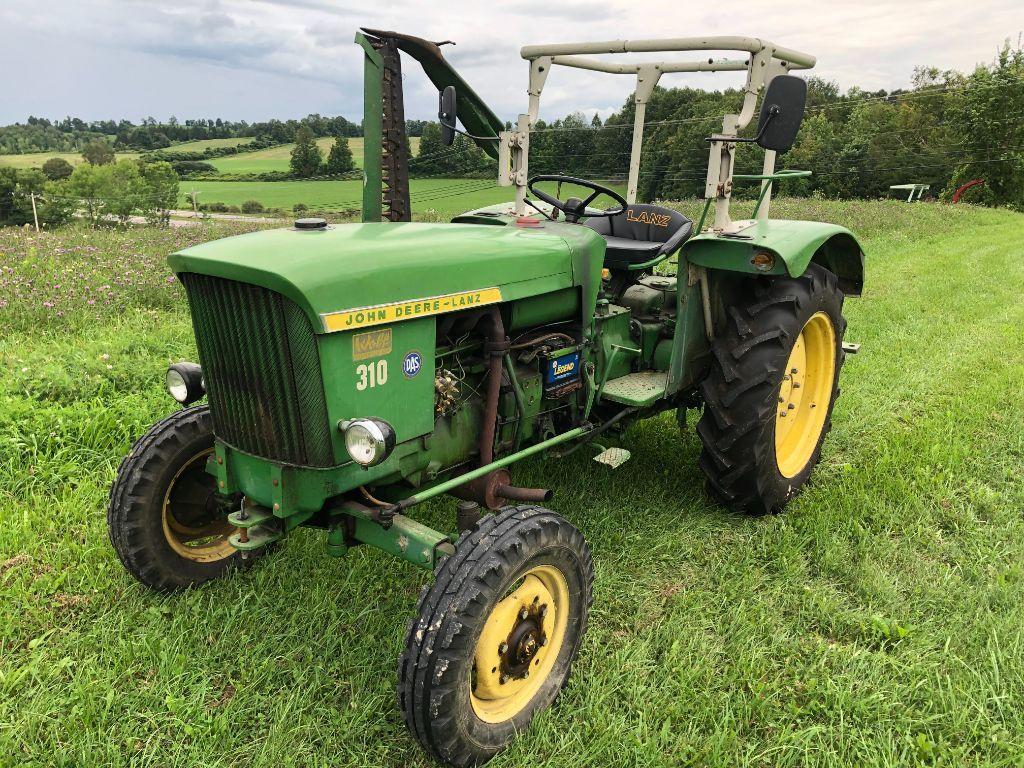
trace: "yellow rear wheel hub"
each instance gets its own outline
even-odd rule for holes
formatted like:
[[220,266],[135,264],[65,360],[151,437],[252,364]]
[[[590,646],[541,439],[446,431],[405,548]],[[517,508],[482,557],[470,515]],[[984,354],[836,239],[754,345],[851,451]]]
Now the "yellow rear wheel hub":
[[537,694],[552,671],[565,639],[569,613],[569,591],[565,577],[556,567],[544,565],[531,568],[494,607],[485,624],[475,650],[471,702],[476,715],[485,722],[498,723],[511,719],[524,710]]
[[235,551],[228,539],[235,530],[224,517],[212,512],[207,508],[215,491],[213,478],[205,470],[206,460],[213,451],[212,447],[198,454],[181,467],[169,485],[164,497],[162,509],[162,524],[165,537],[172,550],[181,557],[195,562],[206,563],[218,561],[231,556]]
[[778,396],[775,424],[775,446],[777,466],[783,476],[789,478],[796,476],[807,466],[820,440],[834,388],[836,353],[836,333],[830,317],[822,311],[808,319],[797,338],[789,356]]

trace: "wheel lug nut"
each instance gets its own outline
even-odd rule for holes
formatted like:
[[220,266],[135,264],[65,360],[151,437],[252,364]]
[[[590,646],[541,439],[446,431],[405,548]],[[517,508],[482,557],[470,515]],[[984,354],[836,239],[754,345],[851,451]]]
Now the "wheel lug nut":
[[523,608],[520,612],[518,617],[522,620],[524,620],[528,617],[529,613],[527,609]]
[[795,405],[793,403],[789,403],[787,407],[788,410],[793,410],[795,409]]
[[796,389],[800,388],[801,385],[799,383],[795,382],[792,385],[794,389]]
[[524,678],[529,678],[530,674],[529,670],[526,670],[524,673]]
[[503,654],[507,653],[508,649],[508,644],[503,642],[504,643],[501,643],[498,650],[499,654]]
[[505,684],[510,680],[510,676],[507,674],[502,674],[500,678],[500,684]]
[[785,412],[780,412],[779,415],[781,417],[786,417],[787,413]]
[[798,373],[798,369],[796,368],[792,368],[790,372],[792,373],[790,374],[796,374]]

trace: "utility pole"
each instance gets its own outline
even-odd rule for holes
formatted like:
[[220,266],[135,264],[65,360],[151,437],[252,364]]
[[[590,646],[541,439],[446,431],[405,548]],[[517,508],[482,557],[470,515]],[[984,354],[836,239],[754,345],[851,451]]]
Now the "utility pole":
[[40,230],[36,202],[36,197],[34,192],[31,192],[30,194],[33,213],[35,227],[35,231],[38,233]]

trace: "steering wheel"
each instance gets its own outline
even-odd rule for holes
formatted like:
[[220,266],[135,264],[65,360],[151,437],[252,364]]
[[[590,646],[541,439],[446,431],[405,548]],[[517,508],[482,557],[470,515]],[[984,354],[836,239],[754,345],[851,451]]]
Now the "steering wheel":
[[[567,222],[575,223],[583,216],[596,218],[617,216],[622,213],[628,204],[624,198],[612,189],[588,180],[561,174],[546,174],[532,177],[528,181],[527,188],[530,193],[563,213]],[[535,183],[550,182],[567,183],[593,190],[593,193],[584,200],[575,197],[569,198],[564,201],[535,188]],[[619,205],[603,211],[588,213],[587,206],[602,194],[612,198]]]

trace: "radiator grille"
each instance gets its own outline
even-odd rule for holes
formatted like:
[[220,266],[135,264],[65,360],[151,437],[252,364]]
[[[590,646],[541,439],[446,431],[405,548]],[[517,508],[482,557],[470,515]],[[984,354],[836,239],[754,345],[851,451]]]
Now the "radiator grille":
[[180,276],[186,289],[216,435],[236,448],[262,457],[296,465],[326,467],[334,464],[316,337],[307,317],[295,304],[276,292],[253,285],[186,272]]

